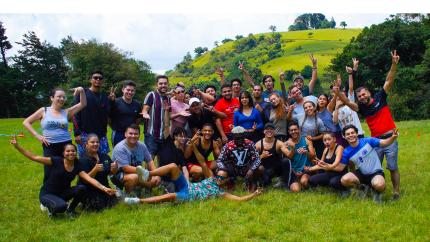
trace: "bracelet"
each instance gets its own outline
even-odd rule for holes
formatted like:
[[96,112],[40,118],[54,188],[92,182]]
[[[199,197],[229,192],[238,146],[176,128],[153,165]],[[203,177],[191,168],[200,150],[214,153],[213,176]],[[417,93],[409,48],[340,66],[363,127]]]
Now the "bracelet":
[[318,68],[316,67],[312,67],[312,70],[316,70]]

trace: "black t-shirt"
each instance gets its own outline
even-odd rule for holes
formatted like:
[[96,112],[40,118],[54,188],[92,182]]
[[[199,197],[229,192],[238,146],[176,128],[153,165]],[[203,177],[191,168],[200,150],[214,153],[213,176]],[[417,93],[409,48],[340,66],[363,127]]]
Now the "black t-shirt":
[[193,114],[188,117],[188,123],[191,130],[195,129],[193,128],[202,129],[202,126],[206,123],[211,123],[214,127],[215,130],[215,122],[214,120],[216,117],[214,113],[209,111],[204,108],[203,107],[201,114],[199,115]]
[[[110,169],[112,161],[109,155],[105,154],[99,153],[99,162],[104,165],[103,166],[103,171],[99,171],[93,178],[97,180],[98,182],[107,187],[109,187],[108,176],[110,173]],[[97,163],[97,160],[93,157],[89,156],[85,154],[80,158],[79,163],[81,170],[87,172],[85,173],[89,173],[94,167]],[[82,184],[88,184],[80,179],[79,178],[79,183]]]
[[177,164],[180,167],[186,166],[183,152],[174,145],[173,139],[169,136],[167,140],[161,147],[161,149],[158,155],[158,165],[159,167],[173,163]]
[[134,99],[130,104],[125,102],[123,98],[119,97],[120,98],[116,98],[114,102],[112,102],[112,106],[110,114],[111,122],[112,129],[119,132],[125,132],[126,129],[130,124],[135,123],[137,119],[141,117],[140,111],[141,113],[142,108],[141,104]]
[[64,165],[64,158],[62,157],[55,156],[51,158],[52,164],[50,168],[50,171],[41,189],[43,191],[47,193],[60,194],[62,193],[71,187],[71,183],[79,173],[80,171],[79,161],[76,158],[73,169],[71,172],[66,171]]

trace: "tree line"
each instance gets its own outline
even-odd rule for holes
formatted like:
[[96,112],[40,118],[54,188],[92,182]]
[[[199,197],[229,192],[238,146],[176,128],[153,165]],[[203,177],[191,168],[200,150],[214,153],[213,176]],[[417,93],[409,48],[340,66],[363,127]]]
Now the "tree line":
[[[149,65],[144,61],[133,58],[131,54],[120,50],[110,43],[100,43],[96,39],[76,41],[70,36],[63,38],[59,46],[54,46],[46,41],[42,41],[32,30],[24,34],[22,40],[13,44],[8,39],[5,26],[0,21],[0,51],[1,55],[0,66],[0,99],[3,106],[0,110],[0,118],[20,117],[27,116],[39,107],[49,103],[49,91],[56,87],[61,87],[65,90],[79,86],[85,87],[89,85],[89,78],[92,71],[97,70],[103,70],[106,86],[119,85],[122,80],[133,80],[138,84],[137,95],[142,97],[152,86],[154,76]],[[7,51],[20,47],[14,56],[7,56]],[[70,95],[69,101],[73,100]]]

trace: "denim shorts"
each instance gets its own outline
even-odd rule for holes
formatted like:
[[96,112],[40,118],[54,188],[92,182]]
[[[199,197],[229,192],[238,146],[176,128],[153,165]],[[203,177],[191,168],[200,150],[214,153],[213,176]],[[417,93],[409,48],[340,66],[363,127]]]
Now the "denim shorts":
[[174,186],[175,184],[176,199],[179,201],[183,202],[184,201],[188,201],[189,199],[189,189],[187,179],[186,181],[185,177],[182,172],[181,173],[178,179],[177,180],[173,180]]
[[398,142],[396,139],[392,144],[386,147],[379,147],[375,148],[376,151],[381,162],[382,164],[383,160],[384,156],[385,156],[387,161],[387,165],[386,168],[391,171],[399,170],[398,169]]

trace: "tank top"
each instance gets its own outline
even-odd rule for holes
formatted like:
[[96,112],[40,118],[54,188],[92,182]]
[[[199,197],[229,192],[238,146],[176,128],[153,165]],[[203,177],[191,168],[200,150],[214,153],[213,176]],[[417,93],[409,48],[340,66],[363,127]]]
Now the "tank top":
[[334,150],[334,151],[331,157],[332,158],[325,158],[324,162],[329,164],[333,164],[336,159],[336,151],[339,145],[337,143]]
[[309,161],[307,154],[308,153],[300,154],[296,151],[300,148],[304,148],[308,150],[308,146],[306,142],[306,138],[302,136],[301,136],[298,143],[295,146],[295,150],[291,165],[292,165],[292,169],[297,172],[303,172],[304,168],[304,166],[310,166],[314,165]]
[[[208,149],[209,150],[205,150],[202,146],[201,139],[199,139],[199,143],[197,147],[197,149],[202,156],[204,157],[205,161],[208,161],[208,158],[210,154],[213,150],[213,141],[211,141],[210,145]],[[189,163],[194,164],[199,164],[199,163],[194,153],[193,154],[189,159]]]
[[52,112],[52,107],[45,107],[45,114],[41,121],[41,125],[43,136],[51,143],[59,143],[69,141],[71,140],[71,136],[68,130],[68,121],[67,114],[66,110],[61,110],[60,116],[54,116]]
[[262,163],[265,168],[272,167],[273,167],[280,163],[281,158],[276,149],[277,140],[276,137],[273,146],[268,150],[265,149],[264,146],[263,140],[262,138],[260,142],[261,148],[259,155],[261,155],[263,151],[268,151],[271,155],[272,154],[271,156],[263,159],[261,159]]

